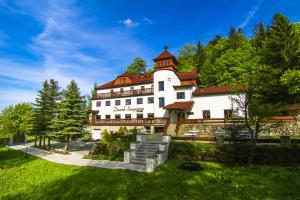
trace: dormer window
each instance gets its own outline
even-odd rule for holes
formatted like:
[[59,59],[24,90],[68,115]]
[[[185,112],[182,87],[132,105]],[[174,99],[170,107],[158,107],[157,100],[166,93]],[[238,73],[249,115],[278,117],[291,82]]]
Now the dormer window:
[[140,79],[140,80],[144,80],[145,78],[145,76],[141,76]]
[[126,78],[121,78],[120,81],[121,84],[125,84]]

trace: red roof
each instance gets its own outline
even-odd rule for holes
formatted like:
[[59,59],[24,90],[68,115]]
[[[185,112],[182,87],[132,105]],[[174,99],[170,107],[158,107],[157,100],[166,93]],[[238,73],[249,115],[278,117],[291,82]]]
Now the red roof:
[[193,107],[194,103],[194,101],[183,101],[181,102],[176,102],[168,105],[164,107],[164,109],[177,110],[184,110],[191,109]]
[[231,91],[230,87],[228,86],[220,86],[218,87],[201,87],[196,89],[193,93],[193,95],[197,96],[202,95],[212,94],[221,93],[230,93]]
[[171,54],[168,50],[164,50],[162,53],[152,60],[157,61],[167,59],[168,59],[172,58],[176,60],[175,56]]
[[[120,75],[114,80],[106,83],[102,85],[97,87],[97,89],[104,89],[117,87],[124,86],[137,85],[142,84],[153,83],[153,73],[141,74],[134,74],[128,73],[127,71]],[[197,72],[176,72],[177,75],[181,81],[192,80],[196,80],[198,79]],[[116,85],[114,83],[116,79],[120,78],[118,77],[128,77],[131,81],[131,83],[120,84]]]

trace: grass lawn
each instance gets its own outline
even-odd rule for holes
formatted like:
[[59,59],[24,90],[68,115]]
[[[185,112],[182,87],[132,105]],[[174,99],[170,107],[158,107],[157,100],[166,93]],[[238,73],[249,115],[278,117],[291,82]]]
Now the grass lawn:
[[0,148],[0,199],[173,199],[266,199],[300,199],[300,167],[278,167],[264,166],[242,167],[240,166],[230,167],[215,163],[201,163],[205,170],[198,172],[188,172],[177,169],[178,164],[182,161],[170,160],[153,174],[140,173],[126,170],[113,170],[88,167],[79,167],[56,164],[30,156],[26,159],[24,153],[6,148]]

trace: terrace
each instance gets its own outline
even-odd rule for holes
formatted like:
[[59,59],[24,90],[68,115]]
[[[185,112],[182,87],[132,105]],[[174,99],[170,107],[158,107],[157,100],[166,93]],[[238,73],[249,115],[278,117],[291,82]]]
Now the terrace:
[[143,89],[132,90],[124,91],[120,91],[104,93],[100,93],[96,94],[96,96],[92,99],[104,99],[108,98],[123,97],[134,96],[151,95],[153,94],[153,88],[147,88]]

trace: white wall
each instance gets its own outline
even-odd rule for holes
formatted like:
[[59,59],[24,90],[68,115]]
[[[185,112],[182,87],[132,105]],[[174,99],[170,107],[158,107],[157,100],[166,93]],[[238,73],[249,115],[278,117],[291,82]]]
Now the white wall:
[[[105,115],[111,115],[111,119],[115,119],[115,114],[119,114],[121,115],[121,119],[125,119],[125,114],[131,114],[131,118],[136,118],[136,115],[142,113],[144,118],[147,118],[148,113],[154,113],[154,104],[148,104],[148,97],[153,97],[153,95],[148,95],[146,96],[142,96],[115,98],[110,99],[94,100],[92,102],[92,110],[97,110],[99,111],[98,115],[101,115],[101,119],[105,119]],[[137,104],[137,98],[143,98],[143,104]],[[126,98],[127,99],[131,99],[131,105],[125,105]],[[119,100],[121,101],[121,105],[117,106],[115,104],[115,100]],[[101,101],[101,105],[100,107],[96,107],[96,103],[97,101]],[[143,109],[143,113],[135,110],[128,110],[130,109]],[[110,101],[110,106],[106,106],[105,103],[106,101]],[[116,110],[116,108],[119,109],[125,109],[125,111],[123,110]]]
[[212,118],[224,118],[224,110],[227,109],[232,109],[232,105],[231,96],[230,94],[213,94],[215,95],[197,96],[192,97],[194,101],[194,105],[190,112],[194,112],[194,115],[192,115],[186,116],[190,119],[194,119],[203,118],[203,114],[202,111],[205,110],[210,110],[211,119]]
[[[154,106],[155,113],[155,117],[168,117],[169,113],[168,111],[162,108],[159,108],[159,97],[164,97],[165,99],[165,106],[169,104],[174,103],[176,100],[176,93],[173,86],[176,85],[180,85],[181,83],[178,77],[173,71],[167,70],[160,70],[155,72],[154,73],[154,102],[155,108]],[[160,81],[164,81],[164,91],[159,91],[159,86],[158,82]]]

